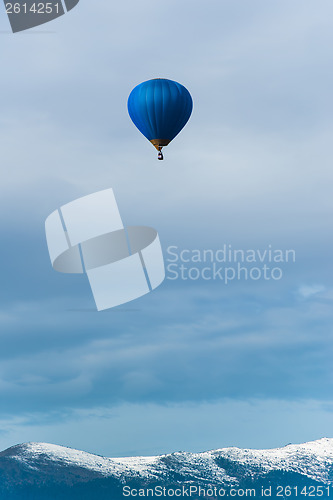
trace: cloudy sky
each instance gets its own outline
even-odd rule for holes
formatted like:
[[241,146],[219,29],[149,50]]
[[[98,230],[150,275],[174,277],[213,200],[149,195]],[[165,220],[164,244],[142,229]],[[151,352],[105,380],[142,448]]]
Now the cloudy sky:
[[[0,389],[0,449],[26,441],[50,442],[110,456],[147,455],[181,450],[198,451],[229,446],[266,448],[332,436],[333,409],[332,332],[333,308],[332,238],[333,30],[333,6],[331,0],[268,0],[152,1],[83,0],[69,13],[45,26],[13,35],[2,5],[0,23],[1,59],[2,65],[0,222],[1,226]],[[294,249],[297,261],[280,264],[282,279],[214,280],[168,279],[153,293],[118,308],[97,314],[87,280],[82,276],[57,274],[50,265],[44,234],[44,220],[54,209],[74,199],[112,186],[125,224],[153,226],[158,230],[168,266],[169,246],[182,250],[222,249],[226,244],[238,249]],[[183,83],[193,95],[194,111],[189,124],[165,151],[165,162],[157,162],[155,151],[131,123],[126,110],[127,96],[136,84],[154,77],[166,77]]]

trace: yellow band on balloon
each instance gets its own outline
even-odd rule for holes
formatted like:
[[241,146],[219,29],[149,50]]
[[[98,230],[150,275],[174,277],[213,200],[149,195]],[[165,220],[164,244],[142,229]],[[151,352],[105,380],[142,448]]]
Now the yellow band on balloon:
[[166,146],[171,142],[170,140],[162,139],[152,139],[154,140],[150,140],[150,141],[158,151],[160,151],[162,147]]

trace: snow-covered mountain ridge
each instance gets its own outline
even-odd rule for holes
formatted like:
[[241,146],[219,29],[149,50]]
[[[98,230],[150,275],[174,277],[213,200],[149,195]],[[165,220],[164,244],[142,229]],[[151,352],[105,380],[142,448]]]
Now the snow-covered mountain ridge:
[[80,498],[85,499],[123,498],[122,488],[125,484],[137,488],[148,487],[155,485],[169,486],[194,484],[198,486],[218,485],[225,488],[240,487],[255,487],[259,491],[268,485],[293,485],[299,487],[312,485],[329,486],[326,490],[333,497],[333,439],[324,438],[319,440],[297,445],[288,445],[283,448],[260,450],[230,447],[199,453],[178,452],[164,455],[147,457],[107,458],[73,449],[44,443],[28,443],[15,446],[0,453],[0,500],[22,499],[51,500],[60,498],[63,500]]
[[254,449],[242,449],[234,447],[225,448],[199,453],[178,452],[167,455],[143,457],[108,458],[69,448],[45,443],[28,443],[12,447],[0,453],[0,458],[6,456],[23,463],[28,467],[34,468],[34,464],[42,459],[59,464],[84,468],[106,476],[124,477],[129,476],[140,476],[144,478],[157,478],[172,468],[183,474],[193,474],[199,478],[204,475],[205,480],[209,479],[233,481],[233,477],[225,473],[222,467],[216,465],[216,459],[224,458],[249,468],[258,468],[263,472],[278,470],[298,472],[316,480],[320,480],[328,484],[333,482],[328,476],[327,472],[329,468],[333,467],[333,439],[324,438],[302,444],[290,444],[281,448],[260,450]]

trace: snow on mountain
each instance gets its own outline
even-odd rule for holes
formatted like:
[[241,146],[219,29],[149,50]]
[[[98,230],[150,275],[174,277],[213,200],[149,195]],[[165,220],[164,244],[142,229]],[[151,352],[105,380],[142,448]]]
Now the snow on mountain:
[[24,465],[26,469],[38,470],[42,464],[52,466],[73,467],[96,473],[100,477],[113,477],[118,479],[123,483],[129,478],[135,478],[149,480],[163,480],[174,475],[178,480],[235,484],[238,475],[233,472],[239,470],[252,476],[265,474],[275,470],[297,473],[317,481],[327,484],[333,484],[332,472],[333,468],[333,439],[324,438],[319,440],[297,445],[291,444],[282,448],[262,450],[248,449],[241,449],[233,447],[214,450],[201,453],[194,453],[178,452],[166,455],[148,457],[106,458],[88,453],[60,446],[42,443],[29,443],[12,447],[0,453],[0,467],[2,458],[10,459],[14,463]]
[[[230,492],[232,488],[255,488],[256,496],[261,497],[262,488],[273,488],[271,498],[280,499],[282,495],[277,495],[277,486],[291,488],[293,492],[317,492],[323,499],[333,495],[333,439],[320,439],[320,440],[298,445],[288,445],[282,448],[265,450],[242,449],[231,447],[199,453],[178,452],[159,456],[145,457],[107,458],[73,449],[44,443],[28,443],[14,446],[0,453],[0,500],[7,500],[115,500],[124,500],[123,487],[140,488],[193,486],[206,487],[217,486]],[[290,495],[286,494],[283,498],[289,499]]]
[[263,450],[242,449],[234,448],[226,448],[209,452],[216,456],[222,456],[242,464],[249,467],[259,466],[267,472],[271,470],[280,470],[297,472],[317,480],[319,479],[326,483],[333,483],[328,476],[328,472],[333,465],[333,439],[323,438],[318,440],[297,445],[290,444],[282,448]]

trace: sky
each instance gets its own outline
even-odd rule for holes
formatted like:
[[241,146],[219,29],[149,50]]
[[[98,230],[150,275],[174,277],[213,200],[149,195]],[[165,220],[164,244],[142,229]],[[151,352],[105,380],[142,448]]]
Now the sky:
[[[0,11],[1,104],[0,265],[0,450],[22,442],[39,441],[63,445],[111,457],[160,454],[175,451],[201,451],[228,446],[268,448],[333,436],[332,307],[333,294],[331,257],[333,246],[331,223],[333,214],[332,167],[333,6],[330,0],[265,1],[213,0],[204,3],[171,0],[166,3],[151,0],[129,1],[81,0],[74,10],[46,25],[13,35],[3,6]],[[146,225],[158,229],[167,269],[165,282],[150,294],[117,308],[97,313],[86,277],[56,273],[50,263],[44,233],[45,218],[58,207],[79,197],[112,187],[125,225]],[[183,83],[193,96],[194,110],[188,125],[165,150],[165,162],[157,162],[155,150],[133,125],[125,107],[132,87],[155,76],[167,78]],[[266,264],[281,269],[280,279],[223,279],[203,279],[200,269],[215,263],[180,262],[181,255],[192,256],[197,252],[223,250],[224,246],[245,251],[294,250],[295,260]],[[199,269],[200,279],[175,279],[170,269],[170,247],[178,257],[176,265]]]

